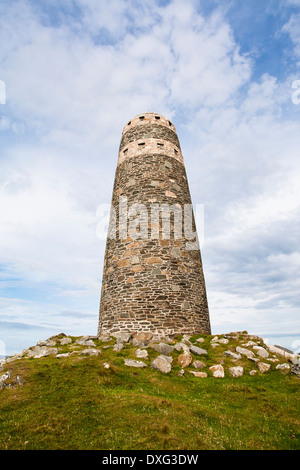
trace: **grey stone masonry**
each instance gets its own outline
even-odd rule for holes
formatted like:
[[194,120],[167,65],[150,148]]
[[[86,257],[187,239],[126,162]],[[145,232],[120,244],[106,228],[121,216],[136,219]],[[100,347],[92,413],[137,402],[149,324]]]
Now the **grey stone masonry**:
[[137,331],[152,332],[157,334],[196,333],[211,334],[210,322],[200,249],[197,240],[194,217],[191,207],[191,198],[180,146],[174,125],[164,117],[155,113],[144,113],[129,121],[124,128],[120,145],[112,198],[112,211],[106,246],[102,283],[98,336],[120,331]]

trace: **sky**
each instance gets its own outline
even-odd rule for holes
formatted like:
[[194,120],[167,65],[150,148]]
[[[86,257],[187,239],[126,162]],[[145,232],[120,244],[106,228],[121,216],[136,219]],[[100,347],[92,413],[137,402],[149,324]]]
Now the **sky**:
[[121,134],[125,124],[136,115],[149,111],[161,114],[174,123],[181,145],[194,207],[203,207],[201,250],[213,334],[244,330],[263,337],[272,344],[281,344],[295,351],[300,349],[300,244],[300,0],[252,0],[246,3],[235,0],[109,0],[48,0],[0,0],[0,354],[15,354],[43,339],[62,332],[76,336],[97,334],[99,304],[106,235],[98,226],[102,223],[101,206],[110,204]]

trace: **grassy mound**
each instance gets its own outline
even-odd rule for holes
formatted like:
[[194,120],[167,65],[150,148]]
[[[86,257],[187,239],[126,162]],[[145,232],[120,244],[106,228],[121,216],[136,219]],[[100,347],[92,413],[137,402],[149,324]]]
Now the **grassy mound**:
[[[193,363],[186,367],[183,375],[178,374],[182,369],[177,360],[182,351],[175,350],[168,355],[173,358],[171,373],[165,374],[152,368],[151,363],[159,354],[154,348],[147,347],[148,359],[136,359],[137,346],[128,341],[120,351],[114,351],[115,338],[106,343],[94,338],[95,350],[102,351],[96,357],[80,353],[88,347],[77,343],[78,338],[68,337],[73,341],[61,346],[62,335],[51,339],[62,356],[53,355],[37,358],[21,355],[5,363],[0,374],[4,378],[0,396],[0,449],[14,450],[19,449],[50,450],[56,449],[149,450],[197,450],[230,449],[291,450],[300,448],[300,394],[300,378],[288,371],[275,369],[278,364],[287,362],[286,358],[272,354],[262,361],[271,365],[267,372],[250,375],[251,370],[257,369],[256,364],[243,355],[236,360],[222,354],[227,350],[235,351],[236,347],[248,342],[244,335],[232,338],[228,344],[219,343],[213,348],[212,336],[200,335],[190,338],[191,342],[207,350],[207,355],[192,357],[205,363],[206,378],[196,377],[188,371],[195,370]],[[209,367],[221,363],[225,371],[225,378],[214,378]],[[124,358],[144,361],[148,367],[138,368],[125,366]],[[233,377],[228,373],[229,367],[243,366],[244,374],[240,377]],[[194,342],[201,337],[205,340],[199,344]],[[178,343],[182,336],[175,339]]]

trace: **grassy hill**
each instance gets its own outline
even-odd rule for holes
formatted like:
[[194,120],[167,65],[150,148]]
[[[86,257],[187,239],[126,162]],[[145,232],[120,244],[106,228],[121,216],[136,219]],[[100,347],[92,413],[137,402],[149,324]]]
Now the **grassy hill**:
[[[76,342],[81,338],[68,337],[69,344],[60,344],[66,338],[64,334],[51,338],[52,355],[38,358],[27,356],[37,348],[32,348],[4,363],[0,372],[0,449],[14,450],[18,449],[51,450],[57,449],[148,450],[185,450],[258,449],[263,450],[280,449],[291,450],[300,448],[300,379],[288,369],[275,369],[278,364],[287,363],[287,358],[270,352],[269,357],[261,359],[250,345],[248,349],[256,353],[251,360],[243,354],[237,360],[223,354],[229,350],[236,353],[236,348],[249,342],[249,335],[239,333],[229,337],[229,343],[212,342],[214,336],[200,335],[184,340],[187,345],[194,344],[206,350],[208,354],[198,355],[192,352],[192,362],[183,369],[178,363],[178,357],[184,352],[178,348],[167,355],[172,358],[171,371],[166,374],[151,367],[151,363],[159,354],[151,342],[142,349],[147,351],[149,357],[141,359],[136,357],[136,351],[142,347],[136,342],[123,342],[120,351],[114,350],[116,339],[105,341],[93,338],[94,347]],[[201,370],[206,372],[207,377],[197,377],[188,372],[197,370],[193,364],[195,360],[200,360],[205,364]],[[221,363],[225,373],[224,377],[215,378],[210,367]],[[233,366],[243,366],[243,376],[233,378],[228,371]],[[125,365],[124,359],[143,361],[147,367],[138,368]],[[267,372],[260,372],[258,362],[269,363],[271,367]],[[261,339],[256,338],[254,343],[266,348]],[[176,337],[171,344],[175,345],[182,341],[182,337]],[[91,355],[92,351],[102,351],[97,355]]]

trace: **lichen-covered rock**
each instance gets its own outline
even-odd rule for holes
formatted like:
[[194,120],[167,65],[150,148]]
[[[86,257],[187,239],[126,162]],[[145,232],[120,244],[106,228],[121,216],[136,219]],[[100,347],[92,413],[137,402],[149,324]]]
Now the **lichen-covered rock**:
[[233,358],[231,359],[237,360],[241,358],[241,354],[239,352],[238,354],[233,352],[229,350],[223,352],[223,356],[227,356]]
[[261,346],[256,346],[258,345],[254,346],[253,347],[253,348],[258,356],[263,357],[261,358],[265,358],[269,357],[269,353],[266,349]]
[[190,365],[192,361],[192,355],[188,352],[186,352],[178,356],[178,364],[183,368],[184,368]]
[[185,343],[181,342],[174,344],[174,350],[175,348],[178,352],[179,351],[183,350],[185,352],[189,352],[189,346]]
[[276,367],[277,370],[289,371],[291,368],[291,366],[287,363],[281,363],[283,364],[278,364]]
[[199,360],[195,360],[197,361],[194,361],[192,365],[193,365],[194,368],[199,369],[203,369],[206,365],[205,363]]
[[113,346],[113,350],[117,352],[121,351],[124,347],[125,347],[123,342],[118,342]]
[[231,376],[234,377],[239,377],[243,375],[244,374],[244,370],[242,366],[238,366],[234,367],[231,367],[228,369]]
[[236,347],[236,352],[240,354],[245,355],[247,357],[254,357],[254,355],[253,351],[250,350],[239,346]]
[[75,343],[80,345],[92,347],[96,347],[94,341],[87,336],[80,337],[82,338],[77,339]]
[[60,344],[63,345],[70,344],[72,343],[72,339],[68,337],[67,337],[60,339]]
[[92,348],[89,348],[85,349],[78,354],[82,355],[97,356],[102,352],[100,350]]
[[37,346],[43,347],[42,346],[52,347],[56,345],[56,341],[55,341],[51,339],[46,339],[48,340],[42,340],[37,343]]
[[225,375],[224,369],[222,365],[220,364],[216,364],[218,365],[214,365],[209,368],[213,374],[214,377],[219,378],[223,378]]
[[0,376],[0,389],[5,388],[7,386],[6,381],[7,380],[11,377],[11,373],[10,371],[6,371],[5,373]]
[[171,365],[169,361],[165,356],[161,355],[156,358],[156,359],[152,361],[151,366],[154,369],[158,370],[163,373],[169,373],[171,370]]
[[206,372],[194,371],[190,371],[188,372],[192,374],[196,377],[202,378],[206,378],[207,377],[207,373]]
[[208,355],[207,350],[206,350],[194,345],[190,345],[190,350],[193,354],[200,355]]
[[130,332],[117,332],[109,334],[118,340],[116,341],[128,343],[132,335]]
[[141,368],[143,367],[147,367],[147,366],[144,362],[130,359],[124,359],[124,362],[126,366]]
[[140,358],[144,358],[144,359],[148,358],[148,351],[145,349],[137,349],[135,353],[136,355],[136,357]]
[[37,347],[34,347],[30,350],[28,350],[27,355],[27,357],[31,357],[36,358],[46,357],[52,355],[56,355],[58,351],[57,348],[50,348],[45,346],[41,347],[39,346],[35,346]]
[[163,355],[167,355],[173,352],[174,348],[175,347],[168,344],[162,342],[158,344],[153,344],[153,349],[154,349],[158,352]]
[[258,362],[257,365],[260,372],[263,373],[264,373],[270,370],[271,365],[266,363],[260,362]]

